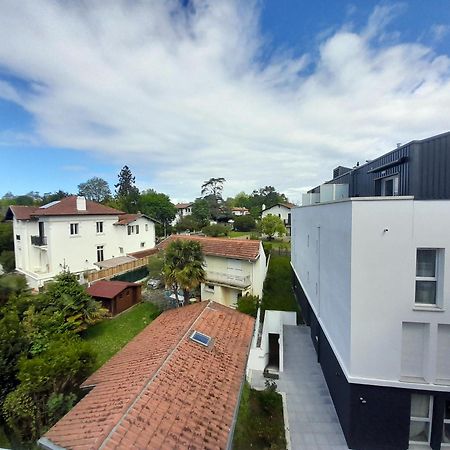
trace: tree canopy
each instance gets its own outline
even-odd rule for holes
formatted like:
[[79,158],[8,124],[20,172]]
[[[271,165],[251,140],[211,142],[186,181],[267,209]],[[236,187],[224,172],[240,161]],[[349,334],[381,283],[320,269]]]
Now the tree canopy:
[[125,165],[121,170],[118,176],[119,182],[114,185],[116,189],[116,197],[121,207],[125,212],[132,213],[136,213],[138,210],[139,193],[139,189],[135,185],[135,178],[127,165]]
[[282,219],[276,216],[269,214],[261,220],[260,224],[261,232],[267,236],[270,241],[277,233],[280,236],[286,234],[286,229],[282,220]]
[[108,199],[111,195],[111,191],[108,184],[104,179],[97,177],[93,177],[85,182],[78,185],[78,194],[83,196],[92,201],[100,203]]
[[164,225],[169,225],[174,220],[176,213],[176,209],[170,200],[169,196],[163,193],[159,193],[152,189],[147,190],[142,192],[139,198],[138,206],[141,213],[145,214],[155,219]]

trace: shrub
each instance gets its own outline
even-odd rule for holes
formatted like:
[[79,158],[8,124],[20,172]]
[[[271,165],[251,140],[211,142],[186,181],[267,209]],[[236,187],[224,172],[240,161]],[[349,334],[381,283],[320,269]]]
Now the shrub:
[[0,264],[2,265],[3,269],[6,273],[12,272],[15,268],[15,256],[14,251],[4,250],[6,251],[1,252],[0,257]]
[[225,225],[217,224],[213,224],[215,225],[210,225],[203,228],[202,227],[202,232],[208,236],[213,237],[228,236],[230,229]]
[[254,230],[256,226],[256,223],[254,218],[250,215],[245,215],[241,216],[236,216],[234,219],[234,223],[233,225],[235,230],[244,232]]
[[237,310],[241,312],[252,316],[256,318],[259,304],[259,297],[257,296],[250,295],[246,295],[239,298],[238,297],[237,306]]

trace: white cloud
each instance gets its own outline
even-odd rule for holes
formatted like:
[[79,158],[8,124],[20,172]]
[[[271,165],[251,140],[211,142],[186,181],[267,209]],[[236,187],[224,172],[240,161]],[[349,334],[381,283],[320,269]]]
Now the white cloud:
[[194,1],[195,12],[180,7],[178,1],[160,2],[72,2],[3,0],[0,4],[0,65],[16,76],[29,81],[29,90],[19,90],[5,82],[0,83],[0,96],[21,105],[34,116],[38,138],[50,145],[95,152],[120,166],[128,162],[139,179],[180,199],[189,199],[198,195],[201,182],[213,176],[223,176],[227,179],[225,195],[270,184],[298,199],[301,187],[316,185],[329,177],[334,166],[368,159],[395,147],[395,143],[424,137],[447,130],[450,110],[450,58],[446,55],[436,55],[431,48],[415,43],[399,43],[397,33],[386,31],[387,24],[397,9],[377,7],[363,30],[354,30],[347,26],[322,39],[317,58],[306,54],[297,59],[286,53],[278,53],[266,65],[258,61],[265,44],[258,22],[259,3],[228,0]]

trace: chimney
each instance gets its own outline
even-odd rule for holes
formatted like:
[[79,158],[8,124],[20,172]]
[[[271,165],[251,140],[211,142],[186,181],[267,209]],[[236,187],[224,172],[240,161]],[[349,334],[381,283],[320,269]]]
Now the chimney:
[[402,146],[402,143],[398,143],[396,144],[398,149],[399,148]]
[[84,196],[78,196],[76,200],[76,207],[78,211],[86,211],[86,200]]

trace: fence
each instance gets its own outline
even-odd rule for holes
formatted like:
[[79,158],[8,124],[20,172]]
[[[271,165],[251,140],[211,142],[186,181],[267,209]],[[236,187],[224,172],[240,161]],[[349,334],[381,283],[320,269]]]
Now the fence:
[[147,265],[152,255],[150,255],[145,257],[136,259],[136,260],[121,264],[112,268],[102,269],[98,271],[91,272],[85,277],[88,282],[92,282],[113,277],[145,266]]

